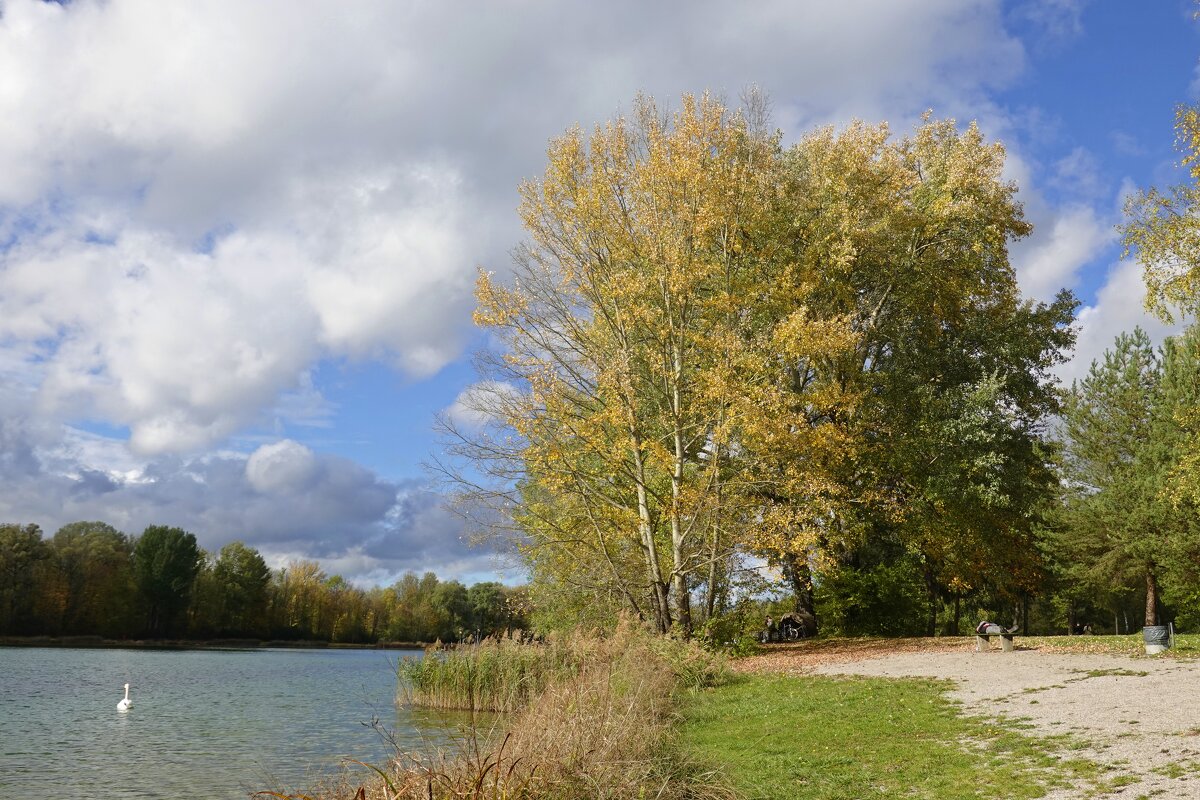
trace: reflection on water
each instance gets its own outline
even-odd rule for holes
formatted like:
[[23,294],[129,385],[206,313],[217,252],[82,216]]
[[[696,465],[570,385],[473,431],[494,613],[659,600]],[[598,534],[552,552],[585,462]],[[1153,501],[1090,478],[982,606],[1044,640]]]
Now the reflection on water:
[[[402,656],[420,656],[419,652],[362,650],[182,651],[39,648],[0,648],[0,798],[67,796],[107,798],[243,798],[256,789],[299,790],[338,770],[345,758],[383,765],[394,753],[391,740],[404,751],[434,750],[447,743],[446,727],[463,724],[463,719],[396,706],[395,662]],[[134,708],[125,714],[116,710],[128,681]]]

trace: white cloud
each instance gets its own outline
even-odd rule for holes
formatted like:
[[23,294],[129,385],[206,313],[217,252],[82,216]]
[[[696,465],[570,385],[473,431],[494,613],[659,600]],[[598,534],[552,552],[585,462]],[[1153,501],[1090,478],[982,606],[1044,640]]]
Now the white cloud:
[[306,447],[294,441],[286,439],[275,443],[263,445],[250,455],[246,462],[246,476],[252,488],[263,493],[286,491],[305,491],[316,474],[317,465],[314,453]]
[[1042,301],[1052,298],[1061,288],[1074,288],[1080,269],[1094,259],[1116,239],[1112,224],[1099,218],[1091,207],[1075,206],[1062,209],[1044,211],[1048,219],[1036,221],[1033,234],[1026,240],[1013,247],[1012,258],[1023,294]]
[[[770,0],[736,8],[717,0],[681,4],[417,3],[365,0],[350,5],[220,0],[208,3],[0,0],[0,382],[0,515],[55,526],[74,519],[103,518],[132,532],[161,521],[196,531],[210,548],[239,537],[278,557],[321,557],[356,575],[384,575],[408,568],[478,568],[458,538],[459,524],[424,487],[391,482],[351,462],[287,440],[267,443],[251,455],[210,451],[253,424],[285,421],[329,426],[333,410],[312,378],[324,360],[381,360],[417,380],[458,358],[465,343],[475,266],[502,270],[520,233],[513,209],[518,181],[541,173],[546,140],[574,124],[608,119],[644,90],[670,105],[685,91],[716,90],[734,98],[746,85],[761,85],[773,98],[777,125],[794,135],[818,123],[887,118],[900,130],[924,109],[981,120],[992,135],[1008,122],[986,93],[1011,82],[1025,67],[1025,46],[1006,31],[1001,0],[809,3]],[[1021,279],[1040,292],[1072,278],[1097,238],[1098,220],[1070,210],[1032,243]],[[446,412],[461,422],[481,422],[477,387],[470,388]],[[81,420],[129,429],[128,443],[86,434],[61,424]],[[1046,27],[1070,22],[1072,4],[1059,2]],[[1047,208],[1034,222],[1059,219]]]
[[1068,195],[1080,199],[1096,199],[1105,192],[1096,157],[1084,147],[1076,147],[1068,154],[1055,162],[1051,184]]
[[1078,334],[1074,358],[1058,370],[1059,377],[1067,384],[1086,375],[1092,361],[1101,359],[1105,350],[1111,348],[1117,335],[1123,332],[1129,332],[1139,325],[1156,344],[1169,336],[1181,333],[1183,324],[1167,325],[1150,314],[1144,308],[1145,286],[1141,276],[1141,265],[1131,260],[1124,260],[1112,266],[1108,274],[1106,283],[1097,293],[1095,303],[1081,309],[1078,315]]
[[1136,136],[1127,132],[1118,130],[1111,133],[1110,138],[1113,147],[1115,151],[1124,155],[1139,157],[1145,156],[1148,152],[1146,147],[1142,144]]
[[539,172],[545,140],[574,123],[606,119],[644,89],[671,103],[685,89],[736,92],[754,82],[772,92],[783,125],[856,114],[871,116],[932,101],[954,105],[1016,75],[1024,66],[1022,45],[1006,34],[996,0],[932,0],[914,5],[851,0],[833,7],[772,1],[737,11],[712,0],[681,9],[628,2],[566,6],[542,2],[519,6],[360,2],[353,5],[225,2],[185,5],[139,0],[59,4],[8,0],[0,9],[0,241],[0,292],[0,349],[23,352],[39,377],[41,413],[59,419],[96,418],[130,428],[133,447],[142,453],[195,452],[226,439],[301,387],[313,364],[325,358],[380,359],[419,379],[457,358],[463,345],[474,269],[481,262],[500,269],[519,234],[513,210],[516,182]]
[[315,453],[294,441],[284,440],[263,446],[250,455],[224,451],[199,458],[141,457],[121,441],[72,429],[56,432],[5,422],[0,427],[0,520],[40,524],[48,534],[70,521],[100,519],[136,536],[150,524],[170,524],[195,533],[202,547],[214,552],[233,539],[244,541],[277,565],[298,558],[319,560],[329,574],[340,573],[361,583],[382,582],[407,570],[432,570],[445,578],[485,572],[495,555],[487,549],[472,550],[462,536],[462,521],[446,508],[440,495],[419,482],[390,482],[345,459]]
[[1017,17],[1025,19],[1039,30],[1045,45],[1061,45],[1063,41],[1079,36],[1083,31],[1082,14],[1089,0],[1030,0],[1017,6],[1014,13]]

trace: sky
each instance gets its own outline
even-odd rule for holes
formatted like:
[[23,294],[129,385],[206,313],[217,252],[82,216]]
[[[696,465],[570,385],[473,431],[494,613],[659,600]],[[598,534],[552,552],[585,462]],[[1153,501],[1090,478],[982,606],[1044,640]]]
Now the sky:
[[476,270],[504,273],[522,233],[516,213],[518,183],[543,172],[547,142],[576,124],[588,128],[629,110],[639,92],[670,106],[684,93],[709,91],[734,100],[753,85],[770,96],[774,124],[792,141],[818,126],[886,120],[901,135],[926,112],[978,125],[1007,148],[1007,168],[1035,232],[1010,251],[1023,293],[1041,301],[1068,287],[1081,299],[1077,354],[1059,373],[1065,382],[1082,375],[1119,333],[1140,324],[1157,340],[1176,331],[1144,314],[1139,264],[1122,258],[1115,230],[1126,195],[1140,187],[1178,181],[1172,126],[1176,104],[1200,100],[1200,29],[1188,0],[843,0],[675,1],[313,2],[307,1],[0,0],[0,521],[39,524],[48,535],[71,520],[104,520],[133,535],[152,523],[183,527],[211,552],[236,539],[254,546],[275,566],[304,557],[361,585],[389,584],[407,569],[471,581],[522,577],[487,549],[471,548],[424,466],[439,449],[432,422],[476,381],[470,354],[486,342],[470,321]]

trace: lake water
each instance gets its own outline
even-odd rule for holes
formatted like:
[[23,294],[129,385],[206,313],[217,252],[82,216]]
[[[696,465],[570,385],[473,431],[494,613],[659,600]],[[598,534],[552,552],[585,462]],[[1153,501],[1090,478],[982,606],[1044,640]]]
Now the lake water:
[[[420,656],[420,651],[346,650],[144,650],[41,648],[0,648],[0,798],[64,797],[123,798],[246,798],[249,792],[266,789],[299,791],[315,782],[316,777],[336,773],[347,757],[383,766],[394,749],[370,724],[377,718],[405,750],[421,750],[444,743],[444,721],[397,705],[395,664],[403,656]],[[116,709],[128,681],[133,708],[124,714]]]

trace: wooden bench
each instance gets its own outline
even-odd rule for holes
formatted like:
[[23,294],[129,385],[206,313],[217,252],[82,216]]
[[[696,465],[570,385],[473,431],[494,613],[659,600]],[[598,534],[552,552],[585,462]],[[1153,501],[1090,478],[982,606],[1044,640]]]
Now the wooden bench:
[[1010,652],[1014,650],[1014,640],[1016,633],[1006,633],[986,634],[976,633],[976,652],[982,652],[990,649],[990,637],[998,637],[1001,639],[1001,649],[1005,652]]

